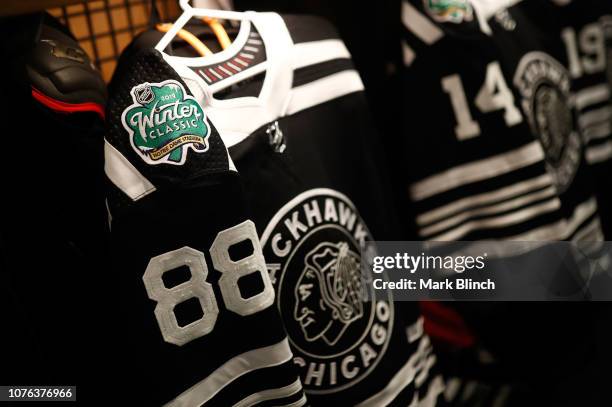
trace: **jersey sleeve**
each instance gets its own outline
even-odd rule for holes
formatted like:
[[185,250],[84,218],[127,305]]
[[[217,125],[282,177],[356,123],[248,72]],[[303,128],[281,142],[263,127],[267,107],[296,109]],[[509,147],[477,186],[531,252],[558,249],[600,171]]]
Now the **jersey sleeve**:
[[109,180],[108,201],[112,243],[113,275],[119,289],[114,301],[118,314],[124,362],[120,374],[138,405],[196,406],[223,405],[251,405],[268,400],[276,405],[302,405],[306,402],[293,363],[287,338],[274,304],[274,295],[253,221],[249,220],[239,176],[216,129],[184,83],[156,51],[146,50],[119,64],[111,86],[105,154],[105,170]]

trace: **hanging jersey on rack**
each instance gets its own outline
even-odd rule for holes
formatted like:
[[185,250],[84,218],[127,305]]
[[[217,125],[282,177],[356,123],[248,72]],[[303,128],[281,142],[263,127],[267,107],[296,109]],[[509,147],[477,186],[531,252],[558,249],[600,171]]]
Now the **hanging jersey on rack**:
[[581,136],[586,166],[590,167],[594,176],[592,182],[595,186],[606,234],[611,234],[612,218],[606,208],[612,204],[612,196],[605,177],[612,169],[612,101],[607,75],[607,62],[605,46],[605,39],[601,18],[612,13],[612,7],[605,2],[595,1],[585,1],[557,2],[550,0],[522,1],[507,9],[503,9],[494,14],[490,21],[495,37],[519,44],[513,47],[516,51],[507,53],[509,59],[521,54],[542,50],[548,59],[562,64],[569,81],[570,91],[574,98],[571,102],[574,116],[570,124]]
[[194,97],[183,81],[156,50],[144,50],[116,69],[111,88],[111,98],[108,106],[109,126],[105,147],[106,173],[111,182],[108,198],[112,227],[113,270],[118,280],[119,292],[116,300],[123,312],[116,320],[123,330],[123,348],[130,363],[120,374],[127,384],[130,375],[137,375],[137,390],[133,391],[135,404],[179,406],[228,405],[248,406],[266,401],[282,406],[302,406],[307,402],[292,361],[292,353],[274,303],[275,294],[268,276],[256,227],[247,215],[245,197],[232,161],[207,112]]
[[[405,81],[406,115],[405,121],[405,151],[414,158],[407,161],[404,173],[408,174],[408,192],[417,212],[415,218],[420,238],[431,240],[466,240],[489,239],[530,240],[585,240],[602,239],[596,201],[584,157],[582,141],[575,129],[560,129],[538,126],[529,110],[523,110],[527,97],[513,92],[513,77],[506,74],[504,63],[508,50],[501,51],[496,44],[481,28],[482,19],[469,1],[460,2],[463,6],[450,10],[430,2],[403,1]],[[560,69],[557,76],[569,86],[567,74]],[[565,144],[558,144],[557,136],[565,138]]]
[[428,339],[424,334],[416,306],[395,303],[388,292],[370,292],[372,300],[367,300],[362,291],[371,287],[360,273],[360,252],[366,242],[378,238],[396,239],[395,224],[385,188],[370,148],[376,145],[376,134],[369,120],[361,81],[351,62],[349,54],[332,27],[320,19],[302,16],[281,16],[270,13],[243,13],[238,33],[231,46],[222,52],[203,58],[188,58],[164,54],[165,62],[179,73],[218,129],[241,175],[261,242],[269,274],[276,293],[276,306],[281,315],[308,400],[314,405],[379,405],[421,403],[416,405],[435,405],[443,388],[441,378],[429,373],[436,361]]

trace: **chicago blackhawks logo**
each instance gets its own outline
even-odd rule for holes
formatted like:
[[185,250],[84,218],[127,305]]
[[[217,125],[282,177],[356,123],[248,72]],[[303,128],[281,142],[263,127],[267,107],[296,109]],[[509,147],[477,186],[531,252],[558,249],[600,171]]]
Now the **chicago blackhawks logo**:
[[164,163],[176,165],[184,164],[189,148],[198,153],[202,153],[208,150],[208,139],[210,131],[205,114],[196,100],[186,93],[182,85],[174,80],[168,80],[160,83],[145,83],[132,88],[131,95],[134,103],[125,110],[122,115],[122,124],[129,134],[131,144],[135,151],[149,164],[159,164]]
[[539,139],[545,153],[547,170],[553,177],[558,192],[564,192],[572,182],[580,163],[582,151],[580,137],[575,127],[575,110],[571,101],[570,86],[571,80],[568,72],[561,64],[547,54],[540,52],[530,52],[522,58],[517,68],[514,78],[514,83],[522,96],[522,107],[527,117],[533,132]]
[[276,290],[279,309],[286,326],[294,355],[294,360],[300,370],[306,392],[313,394],[327,394],[352,386],[369,375],[384,355],[391,337],[394,309],[390,292],[374,290],[361,266],[360,251],[372,237],[352,202],[345,195],[333,190],[320,188],[304,192],[285,205],[272,219],[261,237],[261,241],[271,280]]
[[445,22],[460,23],[464,21],[469,22],[473,20],[473,10],[471,5],[468,0],[423,0],[424,2],[425,8],[430,16],[436,21]]

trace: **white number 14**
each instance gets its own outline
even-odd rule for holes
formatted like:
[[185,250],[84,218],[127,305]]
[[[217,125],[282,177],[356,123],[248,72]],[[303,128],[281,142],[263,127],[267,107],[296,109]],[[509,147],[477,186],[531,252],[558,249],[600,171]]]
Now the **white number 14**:
[[[515,105],[513,96],[504,79],[500,66],[498,62],[492,62],[487,67],[486,77],[484,82],[474,101],[477,108],[483,113],[487,113],[503,109],[504,111],[504,119],[507,126],[513,126],[521,123],[523,119],[519,109]],[[479,136],[481,132],[480,126],[473,118],[470,111],[461,78],[458,74],[453,74],[442,79],[441,84],[443,89],[449,96],[456,118],[457,124],[455,127],[455,133],[458,140],[464,140]]]

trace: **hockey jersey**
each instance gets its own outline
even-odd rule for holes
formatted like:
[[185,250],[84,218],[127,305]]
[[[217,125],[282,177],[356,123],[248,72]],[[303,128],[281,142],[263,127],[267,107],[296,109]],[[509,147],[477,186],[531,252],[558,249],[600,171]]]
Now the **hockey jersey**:
[[[457,1],[443,2],[410,0],[402,3],[404,78],[404,126],[401,137],[402,151],[411,158],[396,165],[396,172],[403,174],[419,237],[427,241],[482,240],[566,240],[589,242],[603,240],[593,177],[579,129],[573,125],[576,113],[569,102],[573,100],[571,75],[560,61],[539,49],[521,49],[515,40],[497,35],[496,23],[511,36],[522,24],[502,13],[489,20],[482,11],[484,2]],[[571,304],[457,304],[463,316],[500,367],[498,374],[514,387],[512,401],[520,405],[530,402],[557,404],[564,396],[550,389],[573,379],[558,368],[549,369],[557,363],[576,368],[592,361],[585,350],[567,359],[559,356],[563,349],[573,343],[589,344],[583,333],[591,329],[591,313],[584,307]],[[508,402],[508,393],[498,396]]]
[[[482,29],[482,19],[469,1],[456,2],[463,7],[442,7],[433,2],[403,1],[402,17],[405,28],[403,43],[404,61],[406,65],[404,91],[406,107],[404,151],[411,151],[415,159],[406,161],[403,173],[407,174],[409,196],[416,212],[415,219],[419,236],[427,240],[468,240],[487,239],[538,240],[591,239],[601,235],[596,199],[592,190],[579,134],[571,127],[551,128],[537,121],[534,112],[529,107],[528,88],[522,94],[514,92],[513,76],[506,75],[505,55],[512,50],[502,49]],[[568,97],[570,83],[565,71],[551,62],[551,69],[557,69],[556,77],[565,87],[563,98]],[[568,140],[564,145],[559,138]]]
[[[489,21],[493,36],[503,49],[510,75],[515,75],[514,81],[521,93],[530,92],[527,88],[546,78],[536,78],[531,85],[524,80],[521,86],[517,84],[521,72],[528,75],[540,58],[562,65],[568,88],[565,92],[569,98],[565,104],[569,109],[560,123],[579,134],[584,152],[584,161],[593,176],[590,182],[598,199],[601,216],[606,235],[610,234],[610,215],[607,209],[610,204],[610,190],[605,177],[612,168],[611,160],[612,154],[612,100],[606,70],[605,38],[600,18],[612,12],[612,7],[604,2],[592,1],[574,2],[545,0],[523,1],[507,9],[503,8],[495,13]],[[541,113],[549,115],[551,119],[560,117],[561,112],[552,104],[545,110],[537,111],[542,105],[534,101],[532,108],[535,115]],[[549,138],[553,144],[555,139],[559,140],[558,131],[549,131]],[[530,107],[524,107],[525,111],[530,111]],[[534,59],[530,64],[528,58]]]
[[373,290],[360,270],[362,248],[376,236],[380,239],[396,239],[394,215],[370,147],[376,145],[376,135],[369,120],[361,81],[350,60],[349,54],[333,29],[324,21],[311,17],[281,16],[271,13],[247,13],[231,47],[210,57],[192,58],[165,53],[157,55],[160,66],[177,72],[224,140],[241,176],[275,295],[275,308],[280,313],[308,401],[313,405],[435,405],[443,388],[442,378],[431,373],[436,360],[415,305],[395,304],[390,293]]
[[113,271],[119,280],[118,302],[126,306],[116,322],[124,331],[125,346],[130,362],[122,379],[138,373],[138,389],[132,396],[137,404],[178,406],[229,405],[249,406],[267,401],[276,405],[300,406],[306,403],[299,378],[295,372],[287,338],[273,303],[275,296],[266,268],[255,226],[247,215],[244,196],[237,173],[215,126],[179,76],[163,60],[158,52],[145,50],[117,69],[111,85],[111,98],[108,106],[109,126],[105,146],[105,171],[111,183],[108,195],[112,239]]

